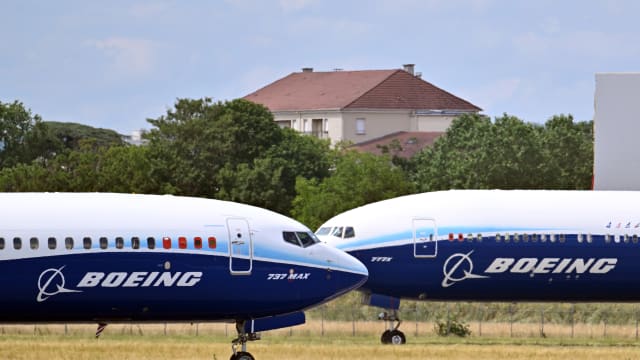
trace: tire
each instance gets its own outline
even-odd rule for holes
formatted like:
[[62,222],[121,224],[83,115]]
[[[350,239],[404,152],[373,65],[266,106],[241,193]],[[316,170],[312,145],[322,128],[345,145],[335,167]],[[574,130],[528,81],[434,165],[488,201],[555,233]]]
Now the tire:
[[386,330],[382,333],[381,338],[381,343],[384,344],[391,344],[391,333],[393,333],[389,330]]
[[401,345],[406,343],[406,338],[403,332],[402,332],[398,330],[395,330],[390,332],[390,343],[394,345]]
[[249,352],[245,352],[242,351],[238,352],[234,355],[231,355],[231,356],[230,360],[255,360],[255,359]]

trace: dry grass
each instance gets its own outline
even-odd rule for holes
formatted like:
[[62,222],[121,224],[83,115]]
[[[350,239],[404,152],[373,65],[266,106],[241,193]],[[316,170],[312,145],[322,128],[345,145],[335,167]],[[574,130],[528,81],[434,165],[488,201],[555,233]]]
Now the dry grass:
[[[263,340],[249,343],[249,349],[258,360],[293,359],[301,358],[315,360],[342,359],[357,360],[418,358],[423,359],[570,359],[640,359],[640,344],[634,340],[635,327],[607,327],[607,337],[603,338],[603,325],[597,326],[575,325],[574,340],[570,338],[570,327],[550,324],[544,327],[548,338],[540,338],[539,325],[514,324],[512,338],[509,324],[482,323],[482,336],[478,336],[479,323],[470,324],[474,334],[469,339],[441,338],[433,335],[431,323],[418,323],[418,337],[415,336],[415,323],[409,322],[402,324],[410,342],[403,346],[380,345],[378,339],[383,326],[381,322],[355,322],[355,336],[352,322],[322,322],[314,320],[302,326],[264,333]],[[93,338],[95,326],[81,325],[68,326],[60,325],[34,326],[0,326],[0,359],[46,359],[50,360],[71,359],[99,360],[104,359],[228,359],[231,352],[230,341],[235,334],[232,324],[171,324],[167,325],[110,325],[98,341]]]

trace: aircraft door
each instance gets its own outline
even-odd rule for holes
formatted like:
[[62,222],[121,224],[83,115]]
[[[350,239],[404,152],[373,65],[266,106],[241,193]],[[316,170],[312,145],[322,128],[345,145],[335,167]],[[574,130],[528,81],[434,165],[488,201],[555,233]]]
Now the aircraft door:
[[227,223],[229,235],[229,251],[230,255],[229,264],[229,268],[232,275],[247,275],[251,274],[253,253],[252,238],[248,221],[243,218],[228,218]]
[[428,218],[414,218],[412,222],[414,245],[414,256],[417,258],[429,258],[436,257],[437,253],[437,227],[434,219]]

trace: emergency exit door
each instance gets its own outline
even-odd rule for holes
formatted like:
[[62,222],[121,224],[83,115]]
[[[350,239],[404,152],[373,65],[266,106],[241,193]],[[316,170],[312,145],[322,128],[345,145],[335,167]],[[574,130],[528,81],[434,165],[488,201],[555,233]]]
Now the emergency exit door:
[[430,218],[412,218],[412,224],[414,244],[414,256],[427,258],[432,257],[436,257],[437,253],[437,230],[435,220]]

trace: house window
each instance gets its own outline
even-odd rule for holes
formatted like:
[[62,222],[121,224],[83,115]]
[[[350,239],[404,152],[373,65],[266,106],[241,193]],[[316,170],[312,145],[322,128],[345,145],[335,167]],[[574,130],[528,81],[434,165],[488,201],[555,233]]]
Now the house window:
[[363,118],[357,118],[356,121],[356,134],[359,135],[363,135],[367,132],[365,132],[365,128],[366,120]]

